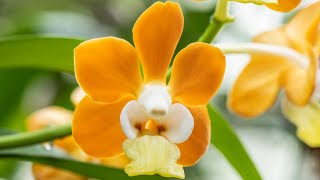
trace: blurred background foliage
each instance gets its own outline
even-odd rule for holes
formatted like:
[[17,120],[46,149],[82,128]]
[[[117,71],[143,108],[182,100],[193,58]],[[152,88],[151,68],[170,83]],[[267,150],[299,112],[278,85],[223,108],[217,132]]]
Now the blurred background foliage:
[[[73,37],[84,39],[105,36],[117,36],[132,42],[131,30],[137,17],[149,6],[155,1],[153,0],[59,0],[54,1],[44,0],[0,0],[0,39],[20,35],[43,35]],[[301,144],[294,134],[296,129],[282,117],[278,106],[256,121],[244,121],[228,112],[225,107],[225,99],[227,91],[241,69],[246,64],[248,59],[247,55],[230,55],[228,59],[227,70],[223,86],[214,101],[218,107],[232,123],[254,160],[265,179],[275,180],[298,179],[319,179],[317,174],[319,157],[317,150],[312,150]],[[32,112],[42,107],[53,105],[63,106],[69,109],[73,109],[70,99],[71,92],[77,85],[73,76],[69,74],[52,72],[34,69],[19,68],[15,69],[2,69],[0,71],[0,127],[17,131],[25,131],[25,118]],[[262,7],[234,3],[231,7],[232,13],[236,18],[235,22],[226,26],[218,36],[215,42],[230,42],[249,41],[255,35],[263,31],[269,30],[287,21],[295,12],[284,15]],[[180,42],[178,46],[177,51],[192,42],[196,41],[207,25],[215,5],[215,0],[198,3],[185,0],[179,0],[184,12],[185,20],[185,28]],[[195,167],[187,168],[187,176],[189,180],[220,179],[241,179],[238,175],[215,149],[211,148],[205,158]],[[32,179],[29,163],[19,163],[9,160],[0,160],[0,178],[7,179]],[[312,0],[305,0],[301,6],[313,2]]]

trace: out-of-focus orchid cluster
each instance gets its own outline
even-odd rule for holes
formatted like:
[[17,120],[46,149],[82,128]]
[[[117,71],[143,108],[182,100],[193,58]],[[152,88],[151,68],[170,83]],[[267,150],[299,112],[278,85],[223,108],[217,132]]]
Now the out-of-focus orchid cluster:
[[[124,156],[115,157],[111,158],[99,159],[93,158],[85,154],[76,144],[72,135],[61,139],[57,139],[52,142],[47,142],[43,144],[44,148],[49,150],[52,148],[57,148],[65,152],[65,153],[78,160],[87,162],[98,163],[105,165],[109,167],[117,168],[121,168],[128,163],[128,159]],[[69,124],[72,122],[73,112],[64,108],[56,106],[49,106],[36,111],[30,115],[27,119],[27,127],[28,131],[34,131],[52,126],[58,125]],[[33,175],[36,180],[56,180],[60,179],[73,180],[87,180],[88,178],[70,172],[47,166],[39,164],[33,164],[32,171],[33,171]],[[72,92],[71,99],[72,103],[76,106],[81,100],[85,95],[83,91],[78,87]]]
[[[285,94],[282,100],[282,110],[284,115],[297,126],[297,134],[299,138],[311,147],[320,147],[320,130],[319,87],[319,45],[320,31],[319,27],[320,23],[320,1],[300,11],[285,25],[275,30],[263,33],[255,37],[253,46],[264,44],[274,46],[274,52],[277,48],[285,47],[292,51],[285,55],[285,51],[272,54],[268,53],[257,53],[251,57],[250,61],[237,79],[228,96],[228,106],[230,110],[242,116],[247,118],[259,116],[268,110],[276,101],[280,90],[284,90]],[[291,53],[299,54],[298,59],[301,63],[297,63],[293,56],[287,55]]]

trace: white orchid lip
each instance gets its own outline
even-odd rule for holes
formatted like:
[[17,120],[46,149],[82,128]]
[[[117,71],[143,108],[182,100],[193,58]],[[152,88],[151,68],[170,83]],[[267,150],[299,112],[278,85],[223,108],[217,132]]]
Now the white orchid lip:
[[155,119],[157,119],[165,116],[168,114],[170,106],[171,106],[172,102],[171,96],[169,94],[167,87],[161,84],[148,84],[143,87],[143,88],[138,98],[138,102],[143,106],[145,110],[148,115],[149,116]]
[[[123,109],[120,116],[120,122],[122,129],[126,136],[130,139],[134,139],[138,136],[149,135],[159,135],[164,137],[173,143],[179,144],[185,141],[189,138],[192,133],[194,125],[194,120],[192,115],[188,109],[184,105],[177,103],[170,106],[167,115],[163,116],[159,118],[153,118],[145,111],[144,106],[137,101],[134,100],[127,103]],[[155,123],[157,125],[153,125],[151,130],[145,127],[149,124]]]
[[192,115],[188,109],[183,105],[179,103],[178,103],[171,105],[168,115],[163,118],[158,120],[157,122],[163,126],[161,127],[166,127],[161,131],[160,129],[160,135],[165,137],[172,142],[177,143],[181,143],[185,141],[189,138],[192,133],[194,125],[194,120]]
[[133,101],[128,102],[124,107],[120,115],[120,121],[121,127],[126,136],[130,139],[134,139],[138,134],[140,130],[140,127],[148,118],[144,110],[144,109],[137,101],[133,100]]

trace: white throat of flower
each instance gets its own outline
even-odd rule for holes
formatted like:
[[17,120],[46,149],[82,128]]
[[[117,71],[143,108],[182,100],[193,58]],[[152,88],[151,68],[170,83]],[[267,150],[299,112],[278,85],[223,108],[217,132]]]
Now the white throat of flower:
[[194,124],[194,120],[192,115],[188,109],[183,105],[179,103],[172,104],[172,99],[168,91],[167,87],[157,84],[149,84],[144,86],[138,97],[138,100],[133,100],[127,103],[123,109],[120,116],[120,123],[123,131],[128,139],[123,144],[123,149],[126,155],[131,161],[124,169],[129,176],[158,174],[165,177],[173,177],[183,179],[185,176],[182,165],[177,164],[177,162],[180,157],[180,152],[178,147],[176,144],[186,141],[190,136],[193,130]]
[[154,84],[150,85],[145,85],[142,90],[139,96],[138,101],[144,108],[145,109],[148,116],[152,118],[157,119],[165,116],[168,114],[170,106],[172,105],[172,100],[168,92],[167,87],[160,84]]
[[173,143],[181,143],[187,140],[191,134],[194,126],[194,122],[193,117],[189,110],[183,105],[179,103],[172,104],[172,99],[166,87],[162,85],[156,84],[148,84],[150,85],[145,85],[140,94],[137,101],[135,100],[128,102],[123,109],[120,116],[120,121],[122,129],[125,134],[129,139],[133,139],[142,134],[141,130],[141,126],[148,122],[150,119],[156,123],[158,135],[165,137],[168,140]]

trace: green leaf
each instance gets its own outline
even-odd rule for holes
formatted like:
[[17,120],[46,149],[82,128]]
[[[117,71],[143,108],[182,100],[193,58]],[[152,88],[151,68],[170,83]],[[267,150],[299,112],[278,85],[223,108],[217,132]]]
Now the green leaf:
[[55,71],[60,71],[69,72],[73,73],[74,66],[73,65],[73,49],[84,40],[68,38],[52,37],[44,37],[34,36],[26,37],[22,36],[24,37],[19,37],[0,39],[0,68],[10,68],[23,67],[38,68]]
[[60,168],[74,172],[84,176],[100,179],[106,179],[111,180],[109,179],[124,180],[150,180],[148,179],[157,180],[162,180],[167,179],[156,175],[154,176],[145,176],[129,177],[123,170],[111,168],[102,165],[82,162],[72,159],[64,153],[54,148],[50,151],[46,150],[40,145],[34,145],[36,146],[31,146],[19,148],[0,150],[0,158],[5,159],[3,158],[25,161],[30,161],[39,163],[44,164],[55,167]]
[[213,106],[209,104],[207,107],[211,121],[211,142],[219,149],[238,172],[242,177],[243,179],[247,180],[258,180],[262,179],[246,151],[242,145],[239,139],[236,134],[228,123],[224,118],[219,112],[215,110]]

